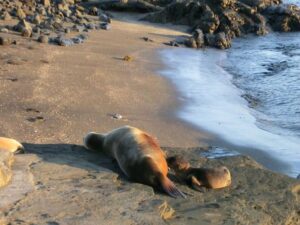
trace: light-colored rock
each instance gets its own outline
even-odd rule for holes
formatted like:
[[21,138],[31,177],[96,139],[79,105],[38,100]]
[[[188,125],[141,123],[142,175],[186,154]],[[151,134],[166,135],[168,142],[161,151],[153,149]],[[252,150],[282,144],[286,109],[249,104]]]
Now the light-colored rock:
[[26,17],[26,15],[24,11],[20,8],[18,8],[16,12],[17,17],[20,19],[25,19]]
[[6,28],[2,28],[1,27],[0,32],[4,33],[8,33],[10,31]]
[[0,47],[2,45],[3,46],[10,45],[12,43],[12,39],[7,37],[1,37],[0,35]]
[[39,35],[38,42],[43,43],[48,43],[49,41],[49,40],[48,36],[45,35],[41,35],[40,37]]
[[[0,189],[0,211],[4,210],[10,207],[18,201],[26,196],[26,194],[34,190],[33,176],[32,175],[30,171],[30,167],[29,166],[33,163],[37,162],[40,159],[34,155],[28,154],[26,155],[15,155],[15,157],[14,164],[12,168],[13,176],[10,183],[6,186]],[[0,214],[0,222],[1,220],[1,212]]]
[[7,12],[4,12],[2,16],[2,18],[4,21],[8,21],[12,19],[11,15]]
[[22,36],[26,37],[30,37],[32,33],[32,28],[30,24],[25,20],[24,19],[20,21],[15,27],[15,29],[19,32],[21,32]]
[[[11,183],[16,189],[8,189],[11,185],[6,187],[2,190],[7,192],[0,192],[0,208],[5,209],[0,212],[0,218],[12,223],[20,217],[25,223],[46,224],[51,221],[55,224],[100,224],[128,224],[166,224],[190,225],[227,224],[299,224],[300,218],[298,211],[300,200],[299,194],[300,184],[298,180],[266,170],[260,165],[248,157],[239,156],[217,159],[207,159],[199,156],[199,149],[165,148],[168,155],[178,154],[184,154],[194,167],[204,166],[211,167],[225,165],[232,173],[232,183],[230,187],[218,190],[204,190],[204,192],[197,192],[185,185],[175,181],[177,186],[187,195],[189,199],[173,199],[158,191],[154,192],[152,187],[127,180],[114,162],[100,153],[87,151],[81,146],[63,144],[43,145],[27,144],[26,148],[30,154],[17,156],[14,171],[16,175]],[[12,193],[9,198],[5,197],[8,193]],[[12,206],[18,200],[17,207]],[[23,170],[23,175],[17,175]]]
[[51,1],[49,0],[42,0],[42,4],[46,7],[49,7],[51,5]]
[[39,14],[35,14],[33,19],[33,23],[37,25],[39,25],[42,21],[42,20]]
[[14,158],[13,154],[7,151],[4,151],[0,149],[0,187],[2,187],[6,185],[10,182],[12,175],[11,167],[14,160]]

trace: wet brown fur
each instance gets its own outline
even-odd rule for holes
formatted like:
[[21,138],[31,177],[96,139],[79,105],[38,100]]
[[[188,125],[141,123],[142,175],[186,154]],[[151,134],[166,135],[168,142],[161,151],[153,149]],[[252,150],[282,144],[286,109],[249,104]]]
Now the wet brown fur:
[[174,156],[167,159],[169,167],[174,170],[177,177],[193,187],[193,188],[197,190],[201,190],[201,187],[204,187],[213,189],[217,189],[226,187],[231,184],[231,176],[230,172],[227,168],[223,166],[215,168],[195,168],[191,167],[189,163],[183,157],[179,156]]
[[86,147],[93,150],[100,150],[117,160],[118,164],[123,172],[133,181],[149,185],[158,188],[162,188],[165,192],[174,197],[180,196],[184,196],[175,186],[167,176],[168,170],[168,166],[166,161],[164,152],[161,149],[157,141],[152,136],[134,127],[126,126],[114,130],[106,134],[89,133],[84,140]]

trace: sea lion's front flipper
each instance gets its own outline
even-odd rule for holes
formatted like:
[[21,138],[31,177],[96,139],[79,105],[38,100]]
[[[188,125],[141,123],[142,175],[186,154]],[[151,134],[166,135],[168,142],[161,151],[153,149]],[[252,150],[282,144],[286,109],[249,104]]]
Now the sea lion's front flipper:
[[189,178],[189,182],[192,188],[196,190],[197,191],[204,192],[205,190],[205,189],[201,182],[194,176],[190,176]]

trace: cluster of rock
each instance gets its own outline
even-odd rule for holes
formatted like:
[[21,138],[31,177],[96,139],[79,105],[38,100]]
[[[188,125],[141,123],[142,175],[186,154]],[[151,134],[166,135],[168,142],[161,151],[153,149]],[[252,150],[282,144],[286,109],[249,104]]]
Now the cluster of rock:
[[173,23],[192,26],[193,35],[185,41],[186,46],[194,48],[201,48],[205,46],[210,46],[225,49],[231,47],[231,40],[242,35],[252,33],[258,35],[262,35],[266,34],[271,30],[283,32],[294,31],[300,31],[300,9],[295,5],[288,5],[282,4],[281,0],[175,0],[174,2],[166,6],[163,10],[149,14],[144,18],[152,22]]
[[[44,43],[51,41],[50,37],[53,33],[59,36],[55,39],[62,39],[61,36],[72,31],[77,32],[86,32],[97,29],[110,29],[110,17],[96,7],[92,7],[86,8],[81,5],[81,0],[4,0],[0,2],[0,20],[4,20],[4,24],[7,24],[1,29],[6,29],[9,31],[19,32],[24,37],[30,37]],[[69,42],[79,43],[87,38],[81,38],[80,42],[78,37],[77,36],[75,41],[69,38]],[[8,25],[11,20],[12,22],[15,18],[19,21],[16,25]],[[64,43],[64,41],[56,43]]]

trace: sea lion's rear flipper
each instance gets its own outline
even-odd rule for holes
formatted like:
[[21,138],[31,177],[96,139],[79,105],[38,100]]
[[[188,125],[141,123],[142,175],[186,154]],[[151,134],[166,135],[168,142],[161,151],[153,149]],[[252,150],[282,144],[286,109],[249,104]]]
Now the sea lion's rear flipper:
[[22,146],[18,148],[14,153],[15,154],[24,154],[25,152],[25,148]]
[[172,197],[176,198],[179,197],[186,198],[186,195],[179,190],[171,180],[167,177],[162,177],[161,182],[162,189],[169,195]]
[[197,191],[204,192],[205,189],[204,188],[200,181],[194,176],[191,176],[187,179],[189,179],[189,183],[193,189],[195,189]]

